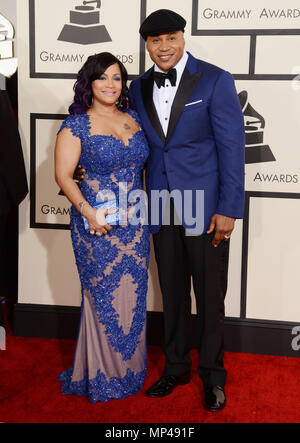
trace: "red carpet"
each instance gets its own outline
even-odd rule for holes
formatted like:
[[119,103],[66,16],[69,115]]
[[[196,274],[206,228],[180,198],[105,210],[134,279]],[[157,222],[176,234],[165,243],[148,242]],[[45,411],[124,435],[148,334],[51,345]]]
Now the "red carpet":
[[197,355],[193,350],[192,357],[194,362],[192,380],[189,385],[177,388],[173,394],[163,399],[150,399],[144,396],[144,392],[161,373],[163,368],[163,359],[160,348],[150,346],[148,356],[148,377],[144,388],[137,396],[128,398],[122,401],[113,400],[105,404],[92,405],[85,397],[65,396],[60,393],[61,384],[57,380],[57,375],[72,364],[75,342],[62,340],[28,339],[7,336],[7,351],[0,351],[0,422],[14,423],[47,422],[87,423],[91,422],[106,423],[202,423],[219,422],[223,423],[268,422],[300,422],[300,359],[227,353],[225,362],[229,373],[227,389],[228,404],[225,410],[215,414],[204,411],[202,407],[202,386],[196,373]]

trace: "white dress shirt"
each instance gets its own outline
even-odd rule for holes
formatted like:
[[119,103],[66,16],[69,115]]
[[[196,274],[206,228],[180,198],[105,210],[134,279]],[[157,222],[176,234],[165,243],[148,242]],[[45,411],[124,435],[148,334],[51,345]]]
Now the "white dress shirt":
[[[168,78],[165,82],[165,87],[158,88],[158,87],[154,81],[153,95],[153,99],[158,115],[159,119],[165,135],[167,135],[170,117],[172,107],[177,90],[188,59],[188,55],[185,50],[184,53],[178,64],[174,67],[177,72],[177,77],[176,86],[172,86]],[[154,68],[155,72],[162,72],[156,64]]]

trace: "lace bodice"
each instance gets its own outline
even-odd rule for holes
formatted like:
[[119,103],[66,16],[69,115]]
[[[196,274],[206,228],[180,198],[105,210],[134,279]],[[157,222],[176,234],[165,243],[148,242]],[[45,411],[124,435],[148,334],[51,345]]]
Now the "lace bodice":
[[[142,130],[137,131],[128,141],[127,145],[121,140],[111,135],[91,135],[91,129],[89,116],[85,113],[71,115],[65,119],[60,129],[69,128],[74,136],[80,138],[81,142],[81,154],[79,163],[86,171],[85,178],[80,187],[81,192],[87,201],[93,206],[96,202],[97,194],[104,189],[110,189],[117,195],[120,182],[126,182],[128,187],[128,191],[142,188],[141,172],[149,154],[149,148],[146,139]],[[134,118],[141,128],[141,122],[136,112],[131,110],[127,112]],[[71,212],[74,216],[76,210],[72,205]]]

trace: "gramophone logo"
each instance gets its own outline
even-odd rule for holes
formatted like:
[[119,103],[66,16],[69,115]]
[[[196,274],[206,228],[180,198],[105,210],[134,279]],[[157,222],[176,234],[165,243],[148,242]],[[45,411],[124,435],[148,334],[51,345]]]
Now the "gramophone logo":
[[[74,10],[70,10],[70,23],[65,25],[61,33],[58,38],[58,40],[77,44],[86,45],[108,42],[111,42],[112,40],[105,26],[100,24],[100,16],[101,0],[97,0],[93,1],[83,1],[83,5],[75,6]],[[88,6],[93,3],[97,6]]]
[[5,17],[0,14],[0,73],[6,77],[10,77],[16,72],[17,68],[17,59],[13,57],[13,47],[14,29],[12,25]]
[[276,161],[276,160],[269,146],[264,143],[264,138],[265,120],[258,112],[253,109],[248,100],[248,95],[247,91],[242,91],[239,95],[240,102],[244,116],[245,124],[246,145],[245,158],[245,162],[246,164],[267,162]]

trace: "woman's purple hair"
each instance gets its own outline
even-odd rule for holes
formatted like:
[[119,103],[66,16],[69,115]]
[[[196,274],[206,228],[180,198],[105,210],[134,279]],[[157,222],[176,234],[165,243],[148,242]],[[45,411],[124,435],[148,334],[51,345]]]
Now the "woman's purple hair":
[[127,111],[130,105],[129,96],[129,91],[127,86],[128,74],[126,69],[122,63],[113,55],[107,52],[103,52],[89,57],[81,69],[78,73],[76,82],[73,89],[75,93],[73,104],[69,108],[69,114],[78,114],[85,113],[92,103],[93,95],[91,85],[93,81],[97,79],[112,65],[117,63],[120,68],[122,80],[122,90],[117,105],[118,109],[122,111]]

